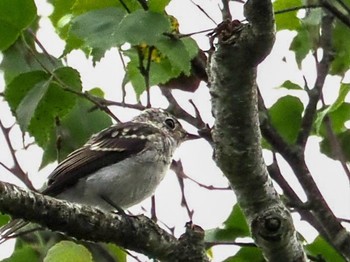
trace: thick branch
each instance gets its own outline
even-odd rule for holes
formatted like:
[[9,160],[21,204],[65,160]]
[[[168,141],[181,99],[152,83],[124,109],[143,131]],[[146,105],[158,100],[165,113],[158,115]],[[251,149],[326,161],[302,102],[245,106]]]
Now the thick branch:
[[78,239],[99,242],[112,242],[122,247],[142,253],[148,256],[166,261],[208,261],[204,251],[203,232],[195,226],[189,227],[184,235],[178,240],[174,237],[160,228],[150,219],[144,216],[129,216],[112,213],[107,213],[95,208],[83,205],[74,204],[69,202],[53,198],[31,191],[26,191],[16,186],[2,182],[0,184],[0,210],[11,215],[15,218],[22,218],[40,224],[53,230],[63,232]]
[[[227,177],[250,224],[253,236],[257,245],[261,247],[268,261],[302,261],[306,260],[301,244],[297,240],[291,216],[287,209],[283,204],[273,186],[264,163],[260,141],[260,137],[257,102],[256,67],[269,53],[274,41],[274,22],[271,2],[266,0],[249,0],[245,9],[249,25],[244,25],[242,29],[238,30],[233,23],[226,29],[220,30],[218,36],[219,42],[218,47],[211,60],[210,75],[211,79],[210,92],[212,97],[213,111],[216,120],[213,132],[213,136],[215,147],[215,159],[218,165]],[[231,29],[231,36],[227,34]]]

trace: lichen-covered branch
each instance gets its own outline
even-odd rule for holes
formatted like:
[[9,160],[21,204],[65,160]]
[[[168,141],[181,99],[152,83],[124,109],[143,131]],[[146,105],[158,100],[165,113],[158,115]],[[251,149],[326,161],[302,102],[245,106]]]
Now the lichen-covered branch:
[[238,201],[244,212],[251,227],[252,234],[257,245],[262,248],[263,253],[268,261],[305,261],[306,259],[301,245],[297,239],[290,213],[279,198],[277,193],[274,189],[262,156],[261,140],[258,115],[256,77],[257,65],[269,54],[274,42],[274,20],[271,2],[266,0],[249,0],[245,7],[245,13],[249,24],[239,25],[232,23],[225,28],[221,28],[217,31],[218,45],[211,59],[210,70],[210,86],[215,124],[213,131],[213,138],[215,146],[215,161],[228,179],[237,196]]
[[187,226],[186,232],[178,239],[173,236],[162,229],[154,222],[150,219],[144,216],[128,216],[124,214],[107,213],[95,208],[83,205],[75,204],[66,201],[60,200],[30,191],[24,190],[11,184],[0,182],[0,211],[9,214],[14,218],[22,218],[31,222],[37,223],[52,230],[62,232],[78,239],[97,242],[111,242],[128,249],[142,253],[150,257],[159,259],[163,261],[208,261],[204,249],[204,233],[202,229],[191,224]]

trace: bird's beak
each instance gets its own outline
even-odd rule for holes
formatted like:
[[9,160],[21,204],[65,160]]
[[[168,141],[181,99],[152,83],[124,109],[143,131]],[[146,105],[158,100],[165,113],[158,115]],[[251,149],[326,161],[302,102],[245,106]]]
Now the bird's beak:
[[186,132],[185,141],[197,139],[201,138],[199,135],[187,133]]

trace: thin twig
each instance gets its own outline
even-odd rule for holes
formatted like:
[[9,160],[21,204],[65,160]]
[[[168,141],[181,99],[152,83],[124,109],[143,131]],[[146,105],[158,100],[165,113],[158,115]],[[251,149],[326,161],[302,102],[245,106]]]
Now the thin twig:
[[13,146],[10,137],[10,132],[11,128],[6,128],[2,123],[0,119],[0,128],[3,134],[8,147],[9,148],[11,157],[14,164],[11,168],[2,163],[0,163],[3,167],[14,175],[18,178],[30,189],[35,191],[36,190],[31,182],[28,177],[28,173],[24,172],[18,160],[16,155],[16,151]]
[[275,11],[274,14],[277,15],[286,13],[291,12],[292,12],[304,9],[309,9],[322,8],[322,5],[320,4],[315,4],[311,5],[305,5],[297,6],[293,7],[280,10]]
[[328,138],[331,146],[331,149],[336,159],[338,159],[350,183],[350,172],[349,168],[347,164],[347,160],[344,154],[344,152],[341,145],[338,140],[332,128],[332,122],[329,116],[328,115],[324,117],[324,121]]
[[186,210],[190,220],[192,220],[193,216],[193,209],[191,210],[189,206],[185,195],[185,191],[184,186],[185,188],[183,177],[180,173],[183,173],[183,168],[181,160],[177,161],[173,160],[171,164],[171,168],[175,173],[177,176],[181,192],[181,206],[185,207]]
[[222,0],[223,8],[221,9],[222,17],[223,21],[227,20],[232,21],[232,17],[229,4],[229,0]]
[[314,56],[316,64],[317,76],[314,87],[308,91],[309,99],[308,105],[306,107],[304,115],[302,120],[301,125],[300,131],[298,135],[296,144],[304,148],[306,144],[308,138],[313,127],[314,119],[317,112],[317,105],[319,101],[322,96],[322,92],[325,80],[329,71],[330,65],[333,59],[332,42],[332,24],[333,18],[330,18],[329,24],[322,24],[322,33],[321,37],[320,44],[323,49],[323,56],[320,62],[317,56],[317,52],[314,52]]
[[216,21],[212,18],[211,18],[207,12],[199,5],[197,4],[192,0],[191,1],[191,3],[197,7],[204,15],[216,25],[217,25]]
[[56,62],[52,57],[47,51],[45,48],[38,39],[34,33],[31,29],[26,30],[28,31],[33,38],[35,42],[40,48],[51,63],[54,66],[56,66],[57,63]]
[[160,87],[162,93],[164,97],[168,100],[169,104],[169,106],[167,110],[168,111],[178,118],[182,119],[199,129],[205,128],[207,125],[202,120],[195,117],[194,117],[183,109],[178,103],[175,98],[172,94],[171,92],[172,91],[167,88]]

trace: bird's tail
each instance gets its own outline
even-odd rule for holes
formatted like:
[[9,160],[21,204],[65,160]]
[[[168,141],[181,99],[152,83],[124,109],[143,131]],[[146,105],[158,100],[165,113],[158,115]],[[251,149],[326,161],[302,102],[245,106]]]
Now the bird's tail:
[[29,232],[27,231],[23,231],[25,232],[20,231],[22,228],[26,226],[29,222],[27,222],[21,219],[14,219],[7,224],[0,228],[0,244],[4,242],[9,239],[14,238],[23,234],[25,234]]

